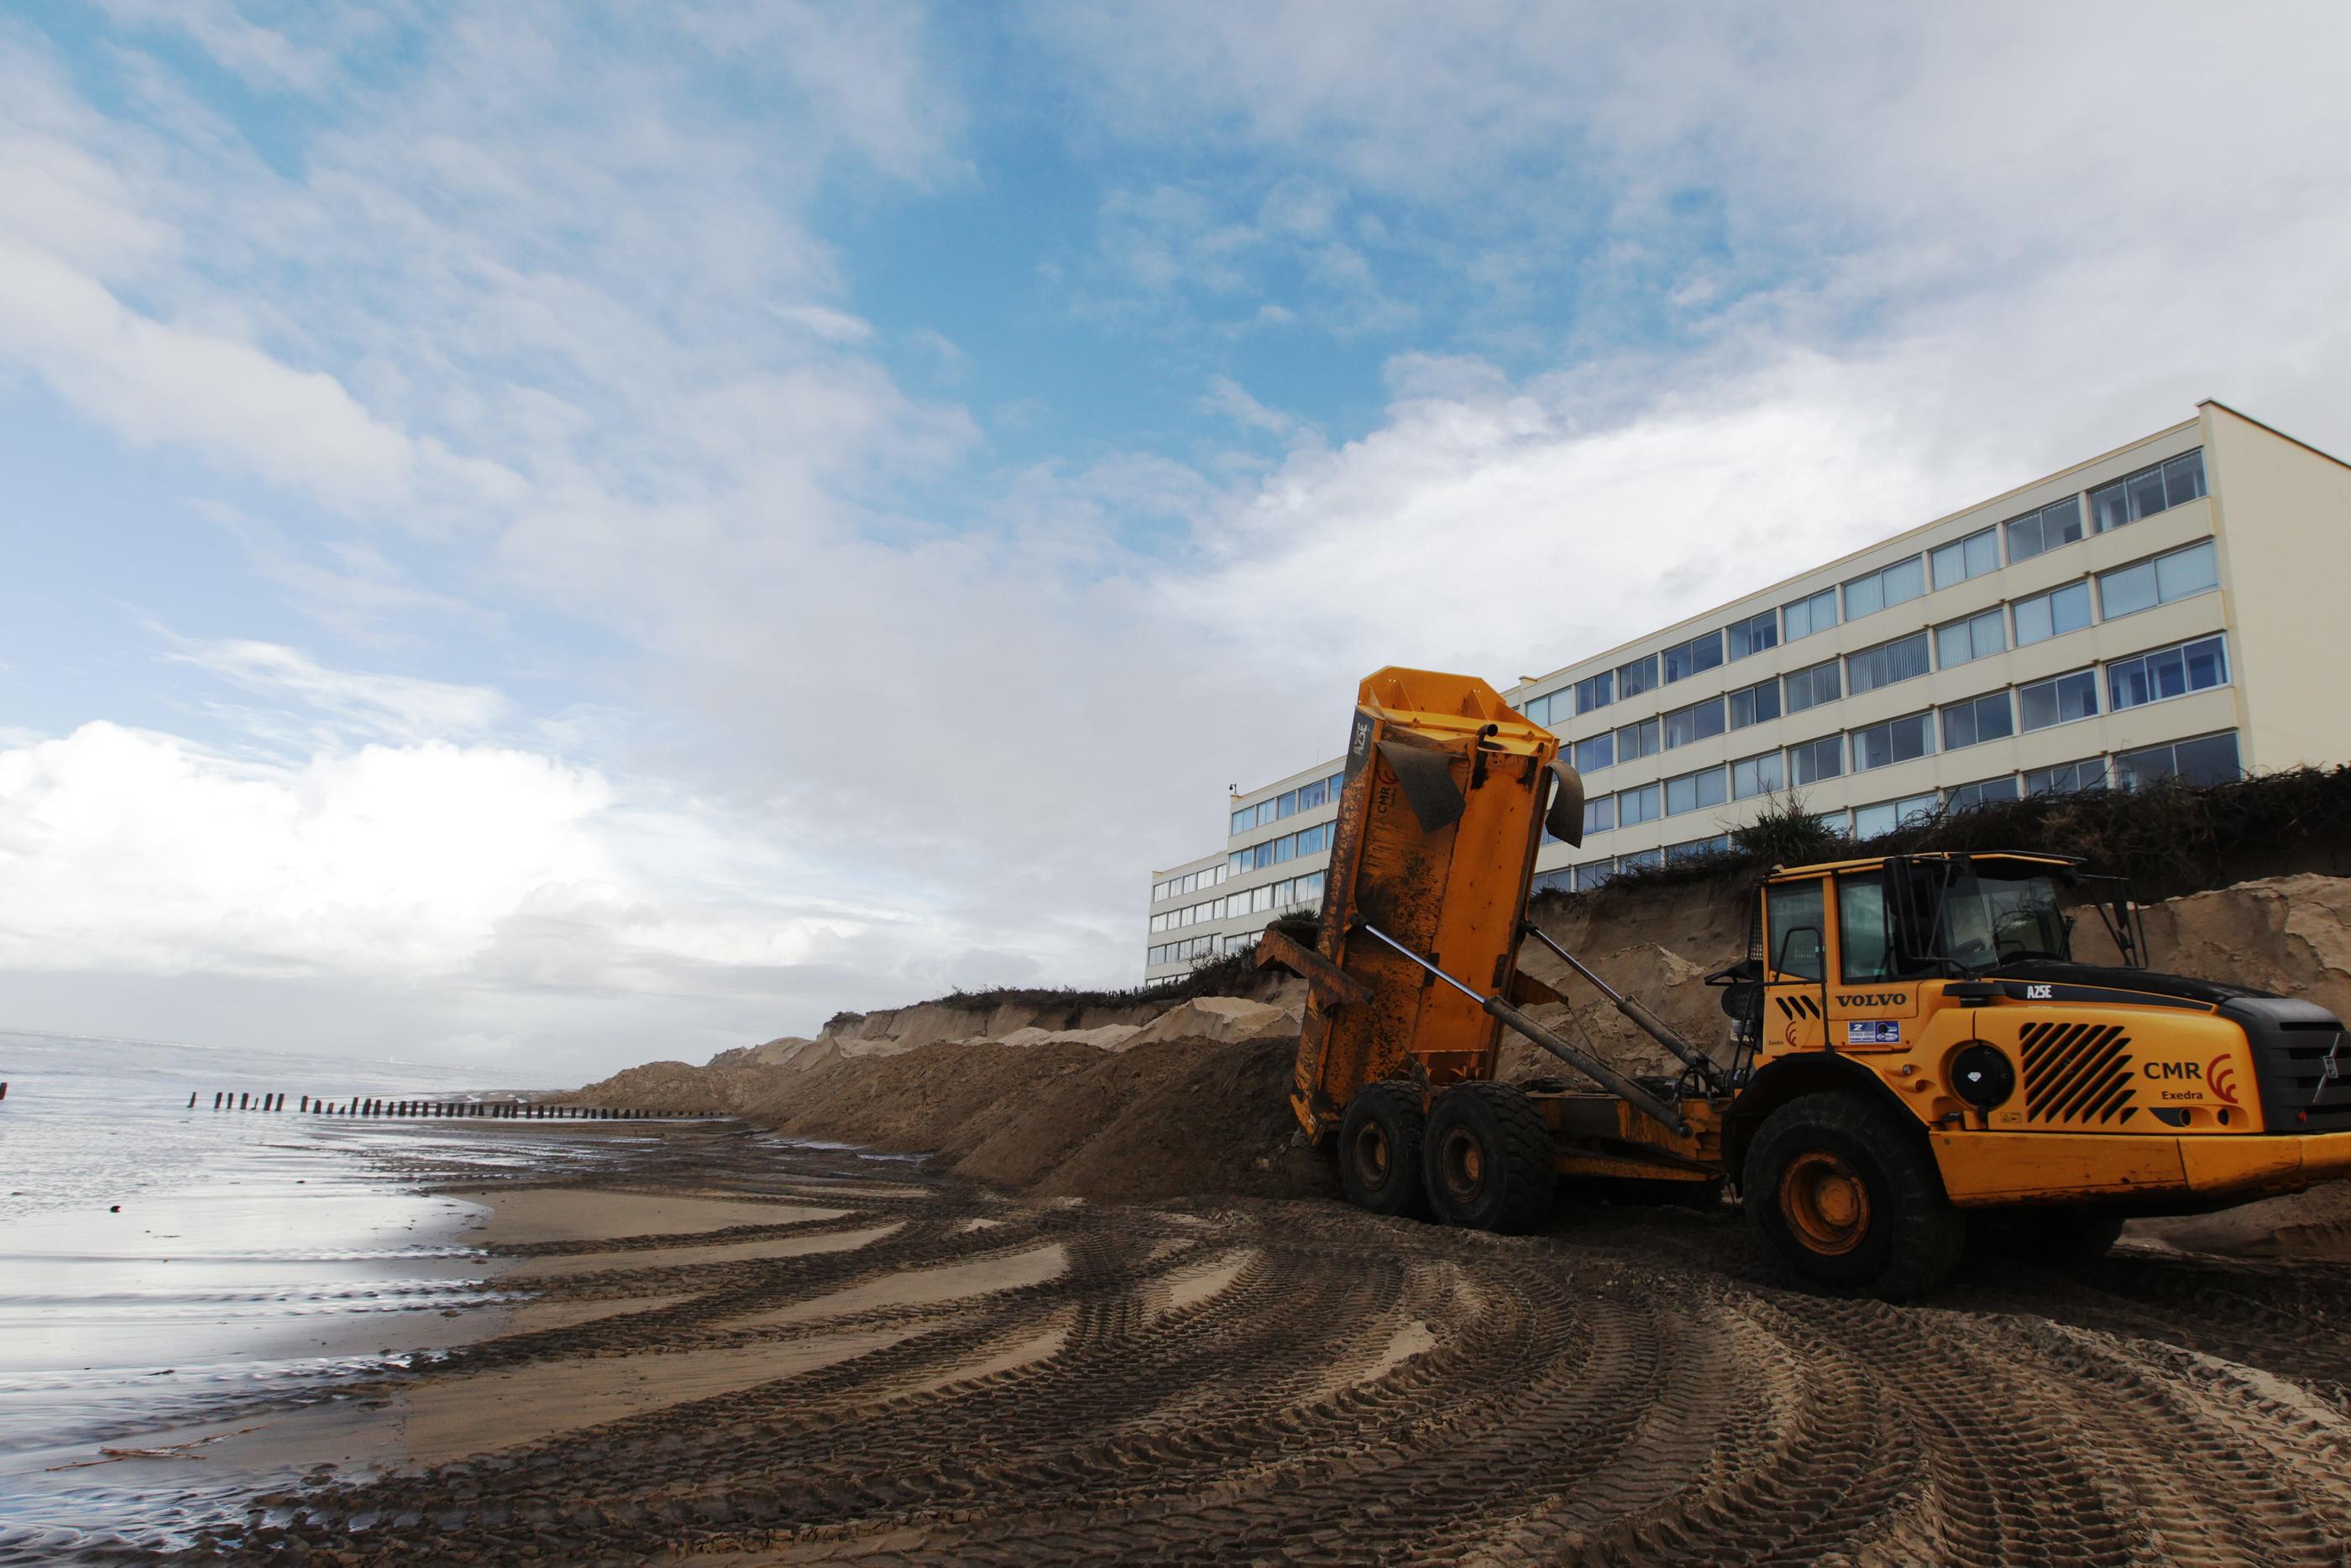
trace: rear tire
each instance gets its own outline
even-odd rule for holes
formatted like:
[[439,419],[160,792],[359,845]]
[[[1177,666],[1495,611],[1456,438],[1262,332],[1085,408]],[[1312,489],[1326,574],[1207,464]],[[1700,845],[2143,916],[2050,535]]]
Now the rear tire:
[[1342,1184],[1349,1201],[1374,1214],[1423,1216],[1428,1211],[1421,1180],[1425,1118],[1418,1092],[1407,1084],[1383,1081],[1367,1085],[1355,1096],[1343,1112],[1336,1150]]
[[1973,1218],[1977,1232],[1987,1248],[2017,1259],[2054,1267],[2077,1266],[2093,1262],[2105,1255],[2119,1238],[2125,1224],[2124,1215],[2094,1208],[2059,1207],[1979,1212]]
[[1504,1233],[1522,1233],[1539,1228],[1549,1217],[1556,1184],[1554,1147],[1550,1129],[1528,1096],[1511,1085],[1474,1081],[1451,1086],[1437,1096],[1429,1113],[1424,1152],[1425,1184],[1431,1210],[1447,1223]]
[[1929,1291],[1947,1280],[1959,1260],[1966,1237],[1965,1220],[1949,1201],[1924,1139],[1897,1121],[1892,1112],[1852,1093],[1830,1092],[1806,1095],[1772,1112],[1758,1131],[1747,1157],[1742,1196],[1748,1215],[1761,1235],[1801,1277],[1834,1290],[1897,1301]]

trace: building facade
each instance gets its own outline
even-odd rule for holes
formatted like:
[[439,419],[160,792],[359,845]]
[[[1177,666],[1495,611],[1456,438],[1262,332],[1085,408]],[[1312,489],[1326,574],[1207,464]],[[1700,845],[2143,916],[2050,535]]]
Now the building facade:
[[[1729,831],[1791,790],[1833,826],[1865,838],[1917,814],[2053,791],[2136,787],[2170,776],[2200,783],[2351,757],[2351,693],[2341,672],[2341,586],[2351,583],[2351,466],[2210,400],[2189,421],[1506,691],[1510,702],[1558,734],[1588,790],[1583,845],[1546,841],[1537,860],[1538,885],[1591,888],[1619,871],[1727,846]],[[1274,914],[1319,905],[1339,770],[1332,761],[1232,798],[1225,852],[1153,877],[1145,976],[1176,974],[1199,958],[1250,942]]]

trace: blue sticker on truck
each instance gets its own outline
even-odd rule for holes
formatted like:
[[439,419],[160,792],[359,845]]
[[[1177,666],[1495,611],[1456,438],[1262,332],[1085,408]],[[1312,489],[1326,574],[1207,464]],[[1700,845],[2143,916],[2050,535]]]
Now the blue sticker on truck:
[[1847,1045],[1881,1044],[1898,1044],[1900,1041],[1900,1026],[1898,1021],[1889,1020],[1847,1021]]

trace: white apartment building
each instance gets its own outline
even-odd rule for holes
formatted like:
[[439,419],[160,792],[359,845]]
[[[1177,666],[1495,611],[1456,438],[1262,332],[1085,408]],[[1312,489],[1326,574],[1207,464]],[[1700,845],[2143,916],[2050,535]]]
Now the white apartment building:
[[[2351,466],[2213,400],[2189,421],[1506,691],[1512,704],[1558,734],[1585,780],[1588,805],[1582,847],[1547,840],[1538,858],[1538,885],[1590,888],[1622,870],[1728,846],[1728,833],[1783,791],[1856,838],[1890,830],[1909,815],[2046,792],[2136,786],[2170,776],[2199,783],[2351,758],[2351,689],[2343,668],[2344,588],[2351,584]],[[1274,913],[1319,905],[1340,771],[1335,760],[1232,797],[1225,850],[1153,875],[1145,977],[1176,974],[1199,958],[1252,941]]]

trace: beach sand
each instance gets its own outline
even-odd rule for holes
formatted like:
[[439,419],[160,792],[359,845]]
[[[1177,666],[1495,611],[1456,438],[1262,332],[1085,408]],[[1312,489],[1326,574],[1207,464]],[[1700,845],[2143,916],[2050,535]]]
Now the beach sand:
[[1930,1304],[1836,1302],[1784,1288],[1731,1216],[1565,1200],[1550,1235],[1506,1239],[1370,1216],[1323,1201],[1240,1196],[1140,1207],[995,1193],[906,1161],[703,1123],[635,1132],[623,1159],[451,1189],[480,1209],[488,1280],[516,1298],[459,1314],[467,1343],[298,1409],[257,1409],[148,1438],[152,1455],[112,1466],[158,1510],[182,1510],[187,1560],[346,1563],[1252,1561],[1844,1560],[2075,1562],[2092,1542],[2152,1559],[2190,1542],[2225,1561],[2334,1561],[2351,1510],[2346,1278],[2340,1265],[2199,1254],[2141,1240],[2071,1273],[1979,1260]]

